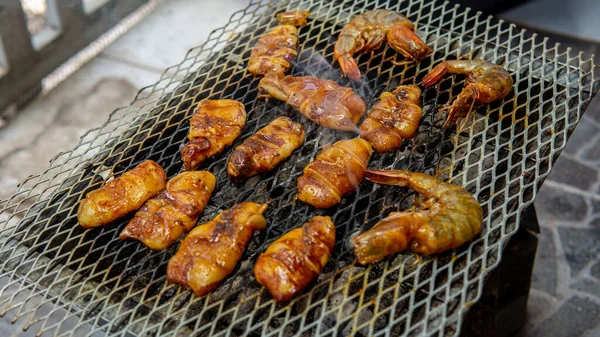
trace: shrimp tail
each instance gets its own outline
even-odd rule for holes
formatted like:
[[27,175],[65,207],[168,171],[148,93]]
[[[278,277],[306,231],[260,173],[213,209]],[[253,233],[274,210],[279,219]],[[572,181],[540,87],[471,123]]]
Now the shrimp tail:
[[401,22],[393,26],[387,33],[388,44],[395,50],[401,54],[406,58],[410,59],[413,61],[420,61],[433,51],[427,46],[416,34],[412,29],[408,27],[405,23]]
[[390,185],[394,185],[404,187],[408,186],[408,182],[410,178],[410,172],[402,170],[365,170],[365,178],[373,182],[380,184]]
[[350,55],[349,54],[338,57],[338,61],[340,65],[342,71],[345,75],[351,79],[356,80],[360,79],[361,75],[359,68],[355,59]]
[[422,83],[425,87],[427,87],[431,86],[440,80],[448,71],[448,64],[445,60],[432,69],[427,75],[423,78]]

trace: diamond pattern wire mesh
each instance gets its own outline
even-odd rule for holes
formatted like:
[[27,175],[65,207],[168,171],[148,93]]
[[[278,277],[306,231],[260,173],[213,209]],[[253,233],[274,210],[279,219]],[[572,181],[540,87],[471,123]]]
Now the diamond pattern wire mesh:
[[[521,212],[533,199],[598,87],[595,63],[516,27],[446,3],[424,0],[412,0],[394,4],[376,0],[319,2],[306,0],[285,2],[254,0],[245,10],[235,13],[225,27],[215,30],[204,45],[190,50],[183,62],[166,70],[159,82],[140,91],[130,106],[116,110],[102,127],[87,132],[72,151],[59,154],[42,174],[26,179],[11,198],[0,203],[0,293],[1,313],[27,322],[27,328],[45,336],[72,335],[136,335],[140,336],[235,335],[257,335],[458,336],[464,312],[480,295],[486,274],[499,263],[503,246],[518,227]],[[484,230],[473,242],[453,252],[419,260],[413,253],[402,253],[367,267],[355,264],[348,238],[374,225],[391,211],[409,208],[415,195],[404,189],[364,182],[337,207],[320,211],[295,200],[296,179],[324,145],[354,134],[320,128],[283,103],[256,99],[258,80],[245,71],[251,47],[265,31],[275,26],[274,12],[299,8],[312,10],[309,24],[300,29],[300,52],[293,75],[311,74],[355,87],[370,107],[382,91],[407,83],[418,83],[431,66],[444,59],[468,55],[486,59],[508,67],[515,81],[514,92],[501,101],[477,109],[473,122],[458,134],[455,129],[441,129],[446,114],[439,108],[452,101],[464,86],[463,77],[446,76],[438,86],[423,90],[423,118],[415,139],[406,141],[397,152],[373,155],[370,168],[407,169],[435,174],[467,188],[476,195],[484,209]],[[188,132],[188,121],[197,102],[204,98],[234,98],[246,104],[248,123],[234,147],[278,115],[286,115],[306,127],[306,143],[289,160],[270,173],[236,186],[229,183],[224,169],[230,149],[202,166],[217,175],[218,186],[199,223],[205,222],[237,201],[269,201],[268,228],[256,234],[234,273],[212,293],[200,298],[166,281],[166,264],[178,246],[153,253],[137,242],[119,240],[118,235],[132,215],[101,228],[85,230],[76,224],[76,206],[85,193],[100,186],[104,179],[132,168],[146,158],[159,162],[171,178],[183,168],[178,151]],[[276,305],[251,275],[255,259],[273,240],[317,214],[331,215],[337,227],[337,241],[332,258],[316,282],[289,303]],[[419,64],[393,66],[397,54],[388,47],[362,55],[357,59],[366,79],[359,84],[343,79],[337,65],[332,66],[334,41],[348,18],[363,11],[386,7],[398,10],[416,23],[419,33],[436,52]]]

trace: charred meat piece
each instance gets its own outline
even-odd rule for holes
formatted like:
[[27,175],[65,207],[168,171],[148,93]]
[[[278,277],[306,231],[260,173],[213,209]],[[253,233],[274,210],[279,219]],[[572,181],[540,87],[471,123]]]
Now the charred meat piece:
[[278,117],[266,126],[247,139],[232,152],[227,165],[227,170],[230,178],[235,182],[245,179],[258,174],[268,172],[291,155],[293,151],[302,145],[304,141],[304,128],[299,124],[286,117]]
[[320,208],[329,208],[341,202],[342,196],[355,190],[362,180],[369,161],[372,149],[369,143],[363,139],[359,138],[339,141],[332,145],[327,147],[310,163],[303,169],[303,174],[298,180],[298,199],[315,207]]
[[413,138],[419,125],[422,114],[420,103],[421,90],[415,85],[404,85],[398,87],[392,92],[385,92],[380,95],[380,99],[373,107],[367,118],[363,122],[360,128],[360,135],[369,142],[377,152],[383,152],[399,148],[403,139]]
[[209,171],[190,171],[181,173],[168,181],[165,190],[146,202],[120,234],[120,239],[137,239],[153,250],[162,250],[167,248],[184,234],[190,231],[195,225],[204,208],[208,202],[216,184],[216,178]]
[[286,102],[299,111],[308,118],[319,125],[329,128],[348,131],[357,131],[356,126],[366,109],[364,101],[351,88],[339,86],[335,81],[324,80],[311,76],[298,77],[286,76],[280,73],[269,73],[259,82],[259,88],[269,93],[263,97],[271,96],[279,100]]
[[258,258],[254,268],[254,273],[258,282],[267,288],[277,302],[289,300],[301,291],[320,274],[329,259],[335,243],[335,227],[330,217],[326,216],[315,216],[301,228],[293,229],[271,244],[263,254]]
[[274,28],[261,37],[251,51],[251,55],[247,67],[249,72],[257,76],[266,74],[270,72],[278,72],[285,73],[291,68],[292,62],[297,58],[298,32],[297,28],[291,25],[281,25]]
[[246,123],[246,112],[244,106],[239,101],[225,99],[221,100],[212,100],[204,99],[198,105],[196,113],[192,117],[190,123],[190,129],[188,137],[189,142],[181,151],[182,158],[186,170],[194,170],[205,160],[222,152],[225,147],[231,145],[241,133]]
[[81,226],[85,228],[92,228],[104,225],[125,215],[139,208],[149,199],[164,189],[166,180],[166,174],[161,166],[151,160],[146,160],[138,165],[130,171],[124,173],[119,177],[107,182],[104,186],[96,190],[89,192],[81,202],[78,209],[78,221]]
[[277,14],[276,19],[283,25],[303,26],[307,24],[307,18],[310,14],[310,11],[306,10],[298,11],[300,10],[294,10]]
[[169,262],[167,268],[167,278],[171,282],[189,287],[199,296],[205,295],[213,289],[234,270],[255,230],[265,229],[266,221],[262,214],[268,206],[264,204],[248,202],[236,204],[230,209],[224,211],[209,222],[194,228],[182,242],[179,249]]

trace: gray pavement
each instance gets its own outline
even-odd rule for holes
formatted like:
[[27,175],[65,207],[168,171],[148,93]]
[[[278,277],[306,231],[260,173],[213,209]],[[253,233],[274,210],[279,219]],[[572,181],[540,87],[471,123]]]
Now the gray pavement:
[[[53,156],[74,146],[87,129],[101,125],[113,110],[130,102],[139,88],[156,82],[164,68],[180,61],[188,49],[203,42],[211,30],[225,24],[232,13],[245,7],[247,0],[171,0],[162,5],[147,18],[46,96],[38,98],[23,111],[5,128],[0,131],[0,199],[8,197],[15,188],[17,183],[29,175],[42,171]],[[528,310],[528,324],[519,336],[600,336],[600,194],[600,101],[596,99],[584,117],[540,192],[536,204],[541,227],[541,232]],[[18,336],[21,332],[17,325],[10,325],[10,316],[0,320],[0,336]]]

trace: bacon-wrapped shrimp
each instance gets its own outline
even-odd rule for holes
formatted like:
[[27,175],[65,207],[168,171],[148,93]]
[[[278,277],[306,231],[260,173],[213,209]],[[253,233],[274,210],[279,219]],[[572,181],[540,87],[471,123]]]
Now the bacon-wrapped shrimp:
[[419,125],[422,114],[420,97],[421,91],[417,85],[404,85],[398,87],[392,92],[385,92],[380,95],[380,99],[372,108],[368,116],[361,125],[360,130],[361,137],[369,141],[370,143],[377,152],[383,152],[398,148],[402,143],[403,139],[413,138]]
[[283,25],[290,25],[298,27],[299,26],[303,26],[307,24],[307,19],[311,12],[307,10],[298,11],[300,10],[294,10],[277,14],[276,19]]
[[507,96],[514,84],[510,73],[502,67],[493,63],[480,59],[474,60],[456,60],[444,61],[436,66],[424,77],[422,82],[425,87],[431,86],[440,80],[446,73],[461,74],[468,75],[466,82],[466,86],[449,108],[450,112],[443,127],[456,123],[462,117],[466,123],[475,103],[482,104],[488,104],[501,99]]
[[277,72],[286,73],[290,68],[297,56],[298,34],[298,29],[294,26],[300,26],[306,24],[306,19],[310,12],[308,11],[295,11],[278,14],[277,19],[283,24],[270,30],[257,41],[256,45],[252,48],[250,58],[248,62],[248,71],[254,75],[264,75],[270,72]]
[[479,203],[468,191],[461,187],[453,184],[441,181],[434,177],[425,174],[405,171],[366,171],[366,178],[377,183],[402,186],[406,186],[416,191],[425,197],[424,209],[413,212],[394,212],[378,223],[371,229],[353,238],[354,253],[360,264],[367,264],[379,260],[386,256],[408,249],[414,252],[426,255],[436,254],[459,246],[471,240],[482,230],[482,209]]
[[352,79],[359,79],[361,75],[357,64],[353,56],[356,53],[362,52],[379,48],[386,39],[390,46],[406,58],[415,61],[420,61],[432,51],[415,33],[413,23],[397,12],[383,9],[379,9],[362,13],[352,18],[350,22],[344,26],[337,40],[334,51],[334,57],[339,63],[341,68],[345,75]]
[[246,123],[246,113],[244,105],[238,101],[226,99],[218,100],[212,100],[204,99],[198,105],[197,110],[190,120],[189,142],[186,146],[182,148],[181,153],[184,164],[185,170],[194,170],[205,160],[222,152],[225,147],[231,145],[241,133]]
[[262,216],[268,205],[248,202],[233,205],[230,209],[222,212],[209,222],[194,228],[182,242],[177,252],[170,260],[167,267],[167,279],[171,282],[191,288],[197,296],[201,296],[209,292],[213,289],[232,272],[243,253],[255,230],[265,229],[267,220]]
[[304,168],[303,174],[298,180],[298,199],[315,207],[320,208],[328,208],[340,203],[343,196],[355,190],[362,180],[370,158],[372,149],[370,144],[366,140],[359,138],[339,141],[331,146],[325,147],[323,151],[317,155],[315,159]]
[[257,281],[265,287],[278,302],[289,300],[301,291],[320,274],[329,259],[335,243],[335,227],[330,217],[326,216],[315,216],[302,227],[291,230],[272,243],[258,259],[254,268],[254,273]]
[[259,88],[269,93],[263,97],[273,97],[289,104],[315,123],[325,127],[340,130],[353,131],[357,129],[356,125],[366,110],[366,106],[363,100],[350,88],[341,86],[333,81],[320,79],[312,76],[296,77],[284,75],[280,73],[269,73],[259,82]]
[[216,177],[208,171],[188,171],[179,174],[167,182],[166,189],[153,198],[147,201],[123,230],[120,235],[120,239],[137,239],[153,250],[162,250],[167,248],[184,234],[190,231],[195,225],[204,208],[208,202],[216,184]]
[[125,215],[139,208],[149,199],[158,193],[165,187],[166,175],[162,167],[152,160],[146,160],[131,170],[124,173],[119,177],[107,182],[104,186],[88,193],[79,206],[77,215],[79,224],[85,228],[92,228],[104,225]]
[[299,124],[294,122],[287,117],[281,116],[276,119],[247,139],[233,151],[228,161],[227,168],[228,174],[232,181],[237,182],[255,175],[268,172],[291,155],[293,151],[301,146],[304,141],[304,128]]

